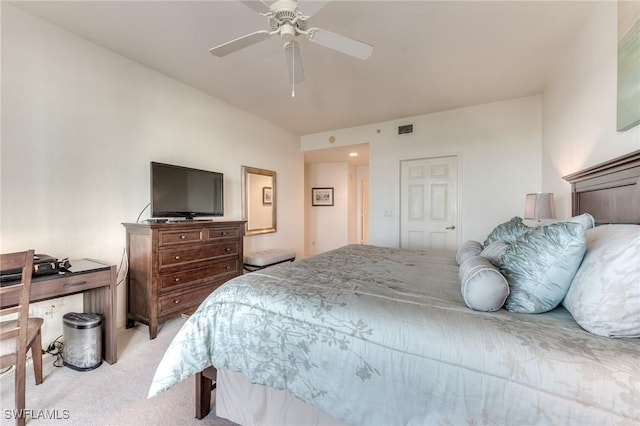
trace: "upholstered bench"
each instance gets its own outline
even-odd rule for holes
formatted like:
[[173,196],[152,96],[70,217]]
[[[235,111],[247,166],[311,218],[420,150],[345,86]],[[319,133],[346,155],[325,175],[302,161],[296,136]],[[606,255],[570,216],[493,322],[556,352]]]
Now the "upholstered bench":
[[295,260],[295,252],[293,251],[282,249],[269,249],[265,250],[244,254],[244,269],[251,272],[258,270],[281,263]]

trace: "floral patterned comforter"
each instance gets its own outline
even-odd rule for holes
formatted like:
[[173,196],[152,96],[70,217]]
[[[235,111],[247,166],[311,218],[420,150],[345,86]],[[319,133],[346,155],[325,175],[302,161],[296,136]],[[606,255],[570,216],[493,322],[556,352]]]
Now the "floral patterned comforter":
[[243,373],[250,381],[286,391],[339,420],[352,425],[499,424],[640,424],[640,339],[610,339],[594,336],[581,329],[564,308],[537,315],[515,314],[503,310],[491,313],[471,311],[461,298],[458,270],[453,253],[412,251],[371,246],[352,245],[308,258],[247,274],[227,282],[208,297],[178,332],[158,367],[148,395],[153,396],[209,366]]

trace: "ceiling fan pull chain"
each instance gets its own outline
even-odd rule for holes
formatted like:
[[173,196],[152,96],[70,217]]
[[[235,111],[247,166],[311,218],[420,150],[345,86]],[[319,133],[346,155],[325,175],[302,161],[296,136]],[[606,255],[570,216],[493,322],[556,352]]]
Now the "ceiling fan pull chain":
[[295,48],[292,48],[292,73],[292,92],[291,97],[294,98],[295,96]]

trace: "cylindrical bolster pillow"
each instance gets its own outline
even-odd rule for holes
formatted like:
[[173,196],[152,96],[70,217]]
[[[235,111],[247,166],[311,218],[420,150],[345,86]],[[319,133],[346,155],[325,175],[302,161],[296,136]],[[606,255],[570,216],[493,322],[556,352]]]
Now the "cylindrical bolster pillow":
[[456,260],[459,266],[467,259],[479,255],[483,249],[482,243],[473,240],[469,240],[462,244],[462,245],[456,254]]
[[488,259],[492,264],[497,266],[501,266],[502,262],[502,257],[505,252],[509,247],[510,245],[504,241],[499,240],[491,243],[483,249],[479,256],[481,256]]
[[474,310],[489,312],[499,310],[504,304],[510,292],[508,281],[492,263],[486,258],[480,256],[476,256],[468,259],[459,267],[459,274],[461,281],[461,290],[463,298],[467,306]]

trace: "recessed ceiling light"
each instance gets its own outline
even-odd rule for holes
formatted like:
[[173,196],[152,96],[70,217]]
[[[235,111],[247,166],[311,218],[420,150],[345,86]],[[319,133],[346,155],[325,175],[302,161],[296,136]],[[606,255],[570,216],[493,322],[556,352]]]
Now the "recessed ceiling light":
[[356,152],[353,152],[349,153],[349,156],[352,157],[357,157],[358,155],[358,153]]

